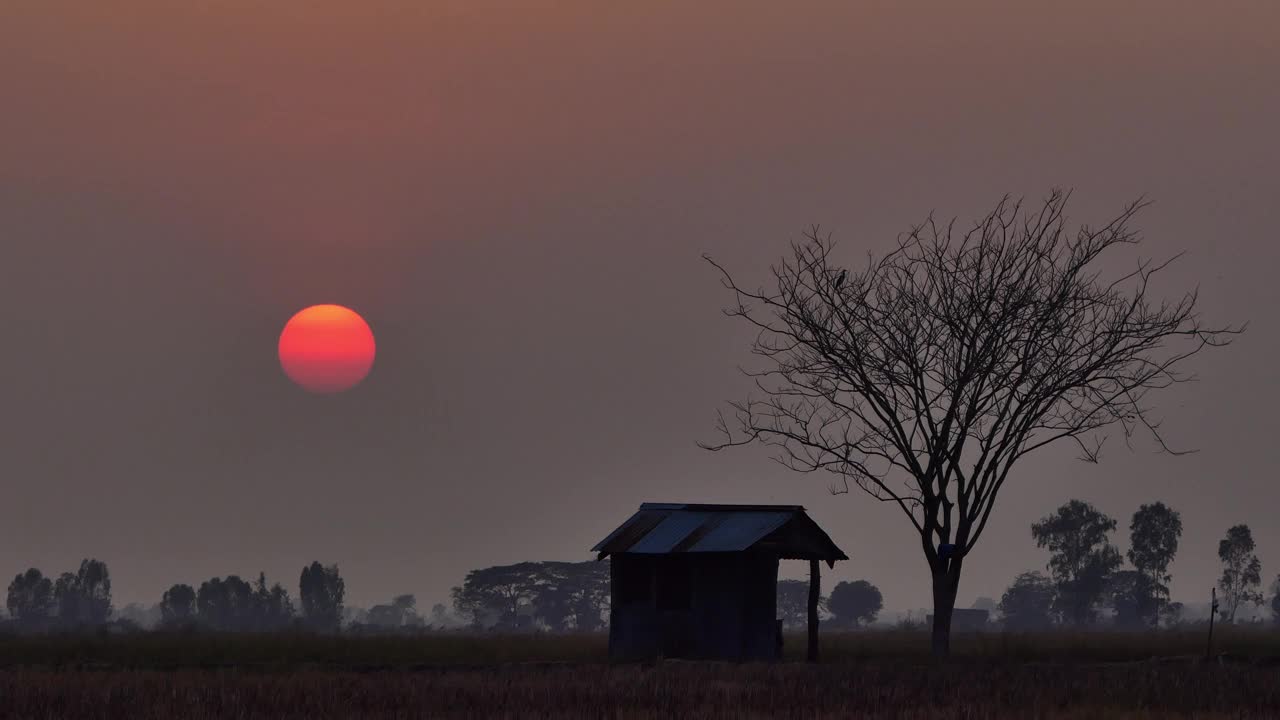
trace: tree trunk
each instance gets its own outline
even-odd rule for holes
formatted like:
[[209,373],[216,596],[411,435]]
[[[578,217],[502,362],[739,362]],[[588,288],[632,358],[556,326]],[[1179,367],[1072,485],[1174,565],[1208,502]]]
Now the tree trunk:
[[813,663],[818,661],[819,654],[818,643],[818,607],[820,596],[820,569],[819,560],[813,559],[810,563],[810,578],[807,613],[808,613],[807,661]]
[[931,641],[932,654],[937,659],[947,658],[950,653],[950,637],[952,614],[958,589],[962,561],[959,557],[948,560],[938,560],[932,571],[934,612]]

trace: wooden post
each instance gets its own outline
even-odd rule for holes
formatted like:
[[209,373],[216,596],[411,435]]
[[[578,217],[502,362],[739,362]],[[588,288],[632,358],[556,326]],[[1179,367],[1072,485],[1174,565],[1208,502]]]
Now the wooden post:
[[807,661],[813,663],[818,661],[819,654],[818,643],[818,606],[820,595],[820,570],[819,559],[810,559],[810,579],[808,601],[808,616]]
[[1211,596],[1210,615],[1208,631],[1208,637],[1206,651],[1206,660],[1211,659],[1212,655],[1212,643],[1214,623],[1214,618],[1217,613],[1218,607],[1218,603],[1216,599],[1216,587],[1211,589]]

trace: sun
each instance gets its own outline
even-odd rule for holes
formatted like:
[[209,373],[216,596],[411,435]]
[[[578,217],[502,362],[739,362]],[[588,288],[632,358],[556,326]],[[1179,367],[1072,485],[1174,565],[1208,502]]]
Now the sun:
[[355,311],[341,305],[323,304],[308,307],[296,313],[284,326],[278,342],[279,361],[284,372],[292,381],[309,392],[324,394],[341,392],[355,387],[367,376],[372,367],[376,352],[374,336],[367,322]]

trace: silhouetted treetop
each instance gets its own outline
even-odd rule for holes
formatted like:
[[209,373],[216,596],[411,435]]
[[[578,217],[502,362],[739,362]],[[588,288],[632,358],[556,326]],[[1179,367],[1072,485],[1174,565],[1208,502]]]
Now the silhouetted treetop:
[[61,623],[68,626],[89,625],[101,625],[110,618],[112,611],[111,584],[109,569],[104,562],[94,559],[84,559],[76,573],[63,573],[54,584],[54,595],[58,618]]
[[181,625],[193,621],[196,614],[197,595],[195,589],[185,584],[175,584],[164,593],[160,604],[161,616],[161,622],[166,625]]
[[300,602],[303,616],[308,625],[314,629],[325,631],[337,631],[341,624],[345,592],[345,584],[336,565],[323,566],[317,561],[303,569],[299,580]]
[[1134,568],[1145,577],[1145,581],[1135,584],[1135,589],[1150,593],[1150,598],[1142,597],[1134,598],[1135,603],[1142,608],[1143,618],[1153,627],[1158,624],[1161,611],[1169,605],[1169,583],[1171,579],[1168,569],[1177,553],[1182,527],[1180,514],[1160,502],[1142,505],[1133,516],[1130,528],[1131,548],[1126,555]]
[[856,627],[874,622],[883,605],[883,598],[879,589],[866,580],[859,580],[851,582],[840,582],[835,585],[826,601],[826,608],[838,622]]
[[1053,625],[1053,607],[1055,603],[1056,589],[1052,580],[1038,572],[1025,572],[1018,575],[1003,595],[998,605],[1001,614],[1003,627],[1010,631],[1030,631],[1047,629]]
[[1221,610],[1222,620],[1233,623],[1240,607],[1246,603],[1263,603],[1263,598],[1260,590],[1261,582],[1261,563],[1255,552],[1255,543],[1248,525],[1242,524],[1231,527],[1219,545],[1218,553],[1223,569],[1219,584],[1223,599]]
[[55,605],[52,581],[36,568],[30,568],[24,573],[17,574],[8,587],[6,604],[9,614],[17,621],[25,626],[39,625],[49,620],[53,612]]
[[603,627],[603,616],[609,605],[609,563],[599,561],[573,562],[528,562],[477,569],[468,573],[462,585],[451,591],[454,609],[474,627],[494,627],[508,630],[534,627],[537,622],[550,631],[593,631]]
[[1108,578],[1122,563],[1122,557],[1118,549],[1109,542],[1109,533],[1116,528],[1117,522],[1084,501],[1071,500],[1050,515],[1033,524],[1030,529],[1037,545],[1050,551],[1049,567],[1056,585],[1055,610],[1065,622],[1088,624],[1095,621],[1098,607],[1108,586]]

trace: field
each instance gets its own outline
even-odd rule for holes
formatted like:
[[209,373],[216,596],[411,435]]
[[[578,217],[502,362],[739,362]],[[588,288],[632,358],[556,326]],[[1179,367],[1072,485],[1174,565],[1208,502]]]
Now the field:
[[[1223,633],[1214,650],[1226,654],[1204,661],[1204,634],[1197,632],[1048,634],[1033,636],[973,635],[956,638],[956,658],[942,665],[929,662],[924,633],[887,631],[827,635],[823,662],[815,667],[790,660],[769,666],[671,661],[639,665],[607,664],[603,636],[489,636],[351,637],[148,634],[117,636],[0,637],[0,718],[234,718],[591,717],[628,718],[706,717],[887,718],[1203,718],[1280,717],[1280,634],[1241,631]],[[802,640],[788,637],[788,650],[802,652]]]

